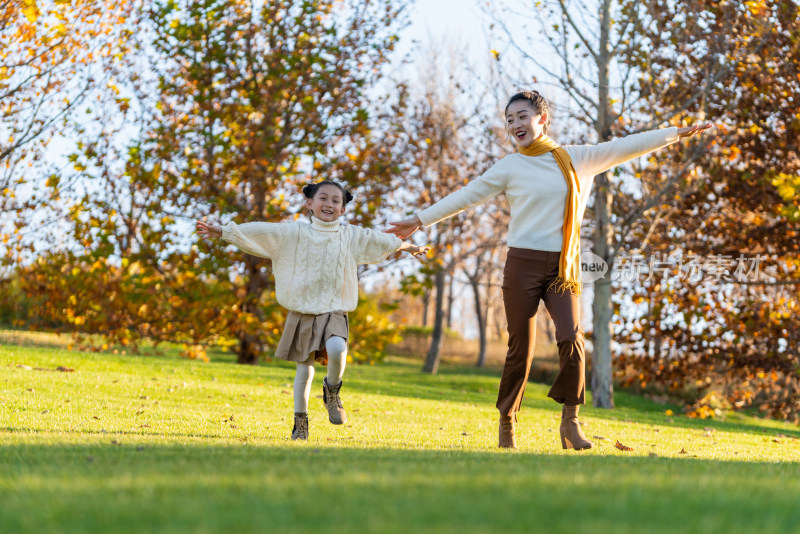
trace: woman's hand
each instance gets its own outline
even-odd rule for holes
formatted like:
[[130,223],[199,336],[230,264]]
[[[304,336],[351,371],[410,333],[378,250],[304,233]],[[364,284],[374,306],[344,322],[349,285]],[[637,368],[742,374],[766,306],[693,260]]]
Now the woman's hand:
[[401,239],[404,239],[410,236],[423,225],[420,220],[416,215],[411,218],[395,222],[389,222],[391,228],[383,231],[386,233],[391,233]]
[[712,123],[703,123],[705,124],[689,126],[691,127],[678,128],[678,132],[679,138],[690,137],[706,130],[712,127]]
[[199,235],[204,238],[218,238],[222,236],[222,231],[220,226],[206,223],[197,219],[196,224],[196,230]]

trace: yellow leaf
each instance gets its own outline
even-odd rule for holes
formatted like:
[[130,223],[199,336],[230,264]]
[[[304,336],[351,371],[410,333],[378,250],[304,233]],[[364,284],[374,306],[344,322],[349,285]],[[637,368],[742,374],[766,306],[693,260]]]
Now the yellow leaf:
[[38,18],[40,13],[36,4],[35,0],[29,0],[25,2],[26,6],[23,9],[23,13],[30,24],[35,23]]

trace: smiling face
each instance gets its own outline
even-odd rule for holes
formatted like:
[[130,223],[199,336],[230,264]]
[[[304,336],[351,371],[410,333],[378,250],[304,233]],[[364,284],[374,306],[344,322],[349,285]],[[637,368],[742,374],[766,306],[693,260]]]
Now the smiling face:
[[508,105],[506,113],[506,124],[508,132],[516,141],[520,147],[527,147],[536,139],[544,134],[544,131],[547,124],[547,114],[539,112],[532,103],[526,100],[517,100]]
[[333,222],[345,213],[345,205],[342,190],[334,185],[326,185],[318,186],[312,199],[306,199],[306,207],[311,211],[314,216],[323,221],[328,222]]

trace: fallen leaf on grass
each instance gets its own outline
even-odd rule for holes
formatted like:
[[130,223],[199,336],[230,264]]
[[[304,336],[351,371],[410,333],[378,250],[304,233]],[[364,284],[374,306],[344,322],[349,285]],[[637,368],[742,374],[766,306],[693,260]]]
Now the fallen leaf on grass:
[[621,443],[618,439],[615,444],[615,447],[620,450],[625,451],[633,451],[634,449]]
[[686,452],[684,448],[682,448],[679,452],[679,454],[688,454],[687,451]]

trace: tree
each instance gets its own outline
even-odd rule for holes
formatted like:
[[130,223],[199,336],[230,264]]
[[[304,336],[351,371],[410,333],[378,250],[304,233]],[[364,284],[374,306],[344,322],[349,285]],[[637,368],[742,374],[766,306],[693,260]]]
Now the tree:
[[[3,225],[0,229],[4,244],[8,244],[11,233],[18,234],[19,229],[30,225],[33,212],[42,207],[46,183],[52,184],[52,178],[31,172],[30,168],[39,169],[44,154],[54,139],[68,131],[70,117],[93,91],[109,82],[105,68],[126,53],[129,30],[128,20],[132,12],[131,3],[100,0],[77,2],[23,0],[19,1],[0,1],[0,142],[0,212],[5,213],[4,222],[10,224],[16,215],[14,227]],[[6,251],[13,257],[5,259],[12,262],[21,252],[19,234]]]
[[[419,95],[412,95],[406,135],[412,179],[405,184],[411,197],[410,204],[416,207],[427,206],[459,188],[486,167],[490,159],[487,152],[477,150],[477,139],[486,137],[484,116],[479,109],[473,110],[474,103],[464,99],[464,90],[459,80],[463,73],[458,70],[455,53],[446,57],[431,51],[425,79],[420,83],[423,89]],[[405,289],[422,293],[418,276],[429,276],[433,281],[423,280],[422,285],[431,285],[434,292],[433,327],[431,342],[423,369],[424,372],[437,373],[446,317],[445,294],[449,284],[451,298],[455,272],[467,258],[486,247],[486,234],[479,232],[475,222],[487,208],[482,207],[455,216],[439,223],[428,230],[434,253],[434,261],[414,277],[415,284],[405,280]]]
[[60,259],[89,274],[93,258],[107,258],[124,285],[146,300],[132,314],[122,306],[96,329],[117,331],[128,338],[144,335],[158,340],[190,335],[192,343],[209,343],[230,330],[237,336],[239,362],[254,363],[279,333],[283,318],[274,300],[269,261],[193,243],[188,220],[205,216],[224,219],[274,221],[299,216],[300,183],[327,178],[343,180],[355,188],[358,201],[350,218],[365,224],[377,216],[382,199],[391,188],[389,178],[398,172],[395,143],[389,119],[382,130],[373,129],[376,117],[401,113],[402,86],[391,110],[387,98],[372,95],[396,39],[394,31],[403,5],[367,0],[341,1],[265,2],[257,10],[248,2],[236,0],[208,0],[200,2],[155,2],[144,9],[136,35],[136,54],[124,59],[130,85],[121,89],[131,97],[111,99],[128,124],[98,128],[96,136],[79,142],[72,157],[84,182],[104,185],[71,198],[72,229],[81,250],[74,256]]
[[[654,303],[634,328],[621,332],[621,337],[633,350],[623,361],[631,368],[619,370],[629,382],[633,372],[647,383],[661,383],[670,391],[681,391],[685,384],[700,384],[688,399],[700,411],[704,395],[718,394],[733,407],[759,406],[769,415],[796,420],[800,415],[796,349],[800,333],[796,325],[798,272],[798,197],[796,193],[800,164],[793,154],[800,141],[800,122],[793,112],[800,94],[800,83],[796,75],[800,60],[798,6],[788,2],[754,2],[746,4],[689,4],[651,3],[648,8],[663,13],[648,39],[658,39],[664,35],[684,35],[679,46],[699,51],[728,68],[711,81],[700,63],[677,63],[659,47],[648,59],[641,90],[657,94],[662,106],[683,101],[686,114],[713,116],[720,130],[714,144],[697,157],[710,180],[698,180],[697,187],[675,189],[675,205],[651,205],[651,226],[637,225],[631,231],[646,236],[644,250],[671,260],[670,278],[678,278],[691,259],[702,270],[695,281],[684,276],[678,283],[655,282],[636,289]],[[707,85],[705,98],[689,99],[684,87]],[[677,326],[669,319],[686,310]],[[643,341],[648,340],[652,350],[642,349]],[[675,20],[688,21],[677,29]]]

